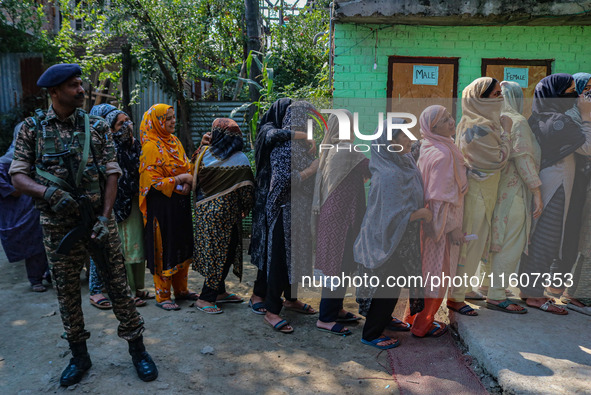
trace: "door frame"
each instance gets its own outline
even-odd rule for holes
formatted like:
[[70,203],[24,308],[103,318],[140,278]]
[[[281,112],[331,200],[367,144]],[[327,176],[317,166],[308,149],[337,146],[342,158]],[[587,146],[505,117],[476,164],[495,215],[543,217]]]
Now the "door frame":
[[514,65],[523,66],[546,66],[547,70],[547,76],[552,74],[552,63],[556,59],[525,59],[503,58],[481,58],[481,76],[486,76],[486,69],[488,65],[506,65],[510,66]]
[[460,57],[430,57],[408,56],[401,56],[393,55],[388,57],[388,69],[387,92],[387,105],[386,112],[390,110],[391,104],[393,84],[393,74],[392,69],[394,63],[406,63],[429,64],[450,64],[454,65],[453,83],[452,106],[452,117],[456,118],[456,108],[458,85],[459,61]]

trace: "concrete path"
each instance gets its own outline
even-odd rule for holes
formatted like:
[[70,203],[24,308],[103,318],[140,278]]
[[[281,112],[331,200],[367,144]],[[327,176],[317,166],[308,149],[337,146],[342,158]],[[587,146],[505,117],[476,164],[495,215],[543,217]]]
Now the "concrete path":
[[505,394],[591,394],[591,317],[569,310],[569,314],[565,316],[556,315],[530,308],[527,314],[517,315],[486,309],[484,300],[469,304],[480,312],[478,317],[470,317],[451,312],[450,318],[453,325],[457,325],[457,330],[462,341],[468,348],[469,352],[488,373],[496,378]]

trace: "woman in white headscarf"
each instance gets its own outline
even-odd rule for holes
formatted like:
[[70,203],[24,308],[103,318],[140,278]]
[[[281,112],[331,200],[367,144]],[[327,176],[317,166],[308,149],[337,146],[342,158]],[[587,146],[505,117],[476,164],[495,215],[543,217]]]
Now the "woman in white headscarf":
[[509,282],[509,275],[515,272],[522,252],[527,249],[527,241],[531,230],[532,198],[533,196],[533,218],[539,218],[543,206],[540,188],[541,182],[538,175],[540,166],[541,150],[526,119],[522,114],[523,108],[523,91],[519,84],[514,82],[502,81],[501,86],[504,102],[502,114],[512,119],[511,136],[511,149],[508,163],[501,173],[496,205],[493,213],[490,254],[491,271],[493,278],[487,294],[487,308],[512,313],[523,314],[528,310],[510,301],[506,298],[505,288]]

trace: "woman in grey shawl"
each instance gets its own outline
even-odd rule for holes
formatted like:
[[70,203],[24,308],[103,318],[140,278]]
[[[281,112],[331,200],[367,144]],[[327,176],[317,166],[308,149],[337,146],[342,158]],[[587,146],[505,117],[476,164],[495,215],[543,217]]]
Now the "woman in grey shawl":
[[[394,330],[391,325],[398,322],[391,315],[398,300],[400,287],[388,287],[386,280],[390,275],[405,278],[409,276],[421,276],[421,266],[419,220],[431,221],[432,213],[424,207],[422,178],[414,160],[410,154],[411,140],[398,129],[393,136],[395,145],[391,145],[384,133],[372,144],[369,167],[372,176],[367,209],[360,232],[354,244],[354,258],[360,265],[360,269],[364,278],[376,276],[381,280],[379,286],[364,284],[358,290],[358,301],[361,315],[367,316],[361,341],[365,344],[381,349],[393,348],[399,345],[399,341],[391,337]],[[418,297],[419,288],[412,288],[411,293],[411,315],[421,311],[424,305],[423,299]],[[391,151],[400,150],[400,146],[404,149],[397,153]]]

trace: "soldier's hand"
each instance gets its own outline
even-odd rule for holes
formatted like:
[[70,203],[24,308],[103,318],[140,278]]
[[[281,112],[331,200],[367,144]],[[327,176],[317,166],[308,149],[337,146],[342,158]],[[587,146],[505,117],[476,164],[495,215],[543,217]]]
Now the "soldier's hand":
[[93,232],[91,235],[91,239],[93,239],[101,243],[106,240],[109,232],[107,224],[108,220],[106,217],[100,216],[99,216],[97,221],[93,227]]
[[48,203],[52,211],[58,214],[65,214],[78,211],[78,204],[72,196],[67,192],[57,188],[53,186],[50,187],[48,187],[44,194],[44,198]]

